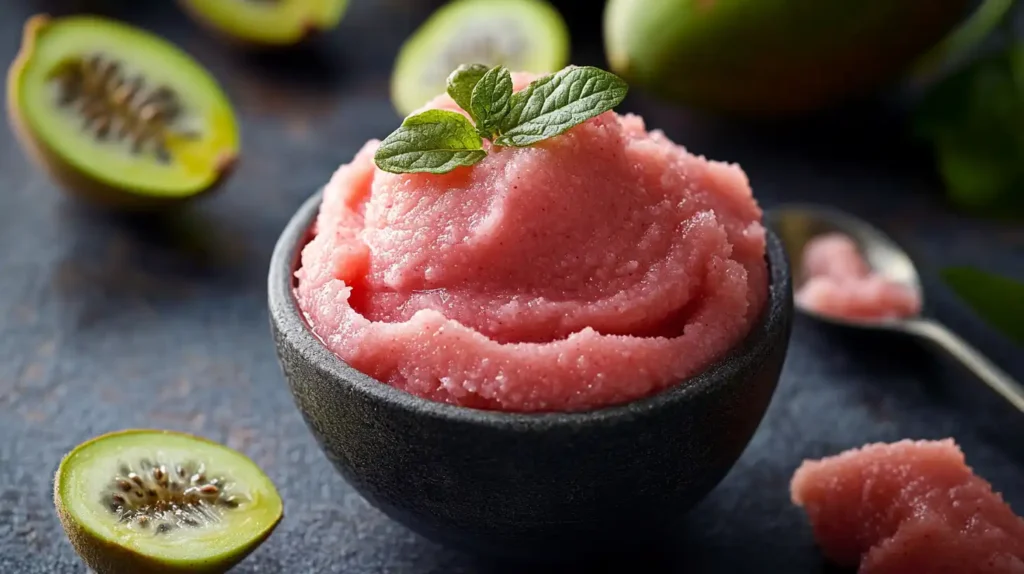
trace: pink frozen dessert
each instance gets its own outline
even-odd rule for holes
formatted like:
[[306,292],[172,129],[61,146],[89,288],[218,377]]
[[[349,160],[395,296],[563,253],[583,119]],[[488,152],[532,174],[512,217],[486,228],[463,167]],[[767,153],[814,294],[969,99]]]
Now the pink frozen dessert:
[[964,454],[951,439],[939,441],[903,441],[891,444],[873,444],[818,461],[807,461],[795,473],[791,486],[792,500],[806,510],[819,544],[830,559],[844,566],[859,566],[859,574],[1007,574],[1024,572],[1024,520],[1018,517],[985,480],[975,475],[965,462]]
[[814,238],[808,242],[802,256],[803,284],[798,288],[795,298],[798,305],[824,315],[848,319],[872,319],[901,318],[915,315],[920,312],[921,302],[917,293],[908,286],[892,281],[872,271],[852,239],[842,234],[829,233]]
[[[326,188],[312,239],[302,252],[296,294],[310,327],[329,349],[355,368],[379,380],[424,398],[470,407],[510,411],[578,411],[625,402],[649,395],[702,371],[740,342],[758,319],[768,294],[764,228],[746,176],[739,167],[695,157],[657,131],[647,132],[641,117],[605,112],[557,137],[523,148],[485,146],[489,154],[478,163],[443,174],[394,174],[380,170],[372,160],[379,141],[369,141],[350,163],[339,167]],[[446,94],[426,106],[463,112]],[[515,90],[521,89],[533,78],[514,73]]]

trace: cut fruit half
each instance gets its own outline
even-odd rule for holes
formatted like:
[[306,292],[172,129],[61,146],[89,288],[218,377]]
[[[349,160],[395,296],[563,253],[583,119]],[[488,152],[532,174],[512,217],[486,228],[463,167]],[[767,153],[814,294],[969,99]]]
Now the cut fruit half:
[[233,39],[256,44],[284,46],[298,43],[314,34],[335,28],[342,19],[349,0],[179,0],[189,14],[202,23]]
[[547,74],[564,68],[569,58],[569,34],[563,19],[556,9],[543,0],[455,0],[435,12],[403,45],[396,61],[391,82],[393,104],[400,114],[407,115],[445,91],[447,77],[458,65],[477,63],[489,66],[503,65],[511,70]]
[[270,535],[283,516],[283,503],[270,479],[249,458],[225,446],[187,434],[155,430],[128,430],[101,436],[78,446],[63,459],[55,477],[54,498],[59,517],[71,541],[88,566],[99,572],[223,572],[244,558]]
[[75,16],[53,19],[43,15],[32,17],[25,25],[22,48],[8,74],[8,111],[20,141],[46,169],[68,188],[103,202],[128,205],[156,203],[186,199],[213,188],[231,171],[239,152],[239,133],[232,106],[213,77],[181,49],[149,32],[112,20],[91,16]]

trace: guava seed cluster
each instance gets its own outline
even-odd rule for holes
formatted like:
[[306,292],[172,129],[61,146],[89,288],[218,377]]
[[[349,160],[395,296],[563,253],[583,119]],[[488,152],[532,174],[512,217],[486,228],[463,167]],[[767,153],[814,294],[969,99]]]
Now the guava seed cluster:
[[123,70],[123,64],[116,59],[98,53],[69,60],[58,70],[54,80],[58,86],[58,103],[61,108],[72,108],[84,121],[83,128],[98,141],[129,142],[132,154],[150,153],[162,163],[170,163],[172,159],[167,146],[167,138],[172,135],[192,140],[199,139],[200,134],[181,127],[184,111],[179,95],[167,86],[150,87],[142,74],[130,75]]
[[193,462],[171,465],[144,459],[139,462],[137,469],[127,463],[121,463],[118,474],[112,480],[109,491],[104,494],[104,503],[117,517],[120,522],[161,533],[184,527],[196,528],[221,521],[225,511],[237,508],[248,501],[247,497],[231,492],[230,484],[221,477],[208,478],[204,465]]

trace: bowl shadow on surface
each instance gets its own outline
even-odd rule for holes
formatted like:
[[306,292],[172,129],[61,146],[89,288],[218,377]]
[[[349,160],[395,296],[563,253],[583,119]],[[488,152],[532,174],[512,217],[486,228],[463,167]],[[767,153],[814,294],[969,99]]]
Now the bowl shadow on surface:
[[[706,544],[710,539],[708,534],[702,531],[698,521],[684,520],[672,535],[647,547],[632,549],[628,552],[607,554],[597,558],[573,562],[569,571],[590,574],[620,574],[639,571],[645,574],[690,574],[696,572],[766,572],[783,565],[793,566],[793,560],[801,565],[798,571],[822,574],[853,574],[857,570],[836,565],[823,557],[808,533],[805,548],[799,547],[799,555],[795,556],[793,544],[765,545],[765,535],[755,528],[746,528],[742,525],[728,536],[730,547],[747,549],[741,552],[729,552],[720,544]],[[532,564],[469,556],[468,562],[472,567],[471,571],[492,574],[522,574],[526,567],[531,574],[566,574],[567,564]]]
[[219,289],[235,293],[260,274],[250,249],[240,238],[245,236],[229,222],[188,205],[166,213],[129,214],[104,211],[69,200],[61,205],[57,216],[60,223],[57,249],[62,250],[50,275],[50,286],[61,300],[77,309],[78,327],[87,327],[102,319],[134,310],[145,310],[182,303],[195,297],[200,290]]
[[[720,554],[705,560],[702,549],[686,542],[682,542],[671,552],[661,549],[653,548],[642,554],[633,553],[579,562],[571,564],[573,571],[589,574],[622,574],[628,572],[636,572],[641,566],[643,574],[691,574],[697,572],[758,572],[765,565],[761,561],[751,558],[738,558],[723,563]],[[524,565],[478,559],[473,561],[474,571],[490,574],[522,574]],[[856,569],[843,568],[820,558],[820,569],[812,571],[818,574],[854,574]],[[531,574],[566,574],[566,565],[544,565],[542,566],[529,566]],[[814,552],[814,548],[808,548],[808,552]],[[763,550],[759,555],[764,556]],[[759,539],[755,542],[764,542]]]
[[434,541],[479,556],[497,556],[512,563],[570,563],[599,551],[655,545],[730,471],[758,427],[777,385],[788,345],[792,313],[792,297],[786,256],[777,238],[769,234],[770,293],[764,314],[749,336],[724,359],[686,382],[644,399],[588,412],[523,414],[475,410],[421,399],[375,380],[340,361],[312,333],[300,314],[292,292],[299,251],[309,238],[309,224],[319,209],[319,192],[300,208],[281,236],[272,259],[268,282],[271,323],[281,365],[296,403],[321,448],[350,485],[386,515]]

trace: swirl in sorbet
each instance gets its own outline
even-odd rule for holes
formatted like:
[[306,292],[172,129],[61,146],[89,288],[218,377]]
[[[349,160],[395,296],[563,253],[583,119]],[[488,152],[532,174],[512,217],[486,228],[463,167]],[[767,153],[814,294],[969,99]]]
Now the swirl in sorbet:
[[[296,297],[311,328],[329,349],[358,370],[417,396],[463,406],[511,411],[579,411],[643,398],[702,371],[743,339],[758,318],[768,295],[762,215],[741,168],[693,156],[657,131],[647,132],[641,117],[607,112],[559,136],[528,148],[491,148],[482,162],[443,175],[386,173],[372,163],[378,141],[369,141],[350,163],[340,167],[327,185],[311,242],[302,250]],[[441,96],[426,106],[461,111],[448,96]],[[528,84],[532,76],[515,74],[516,90]]]

